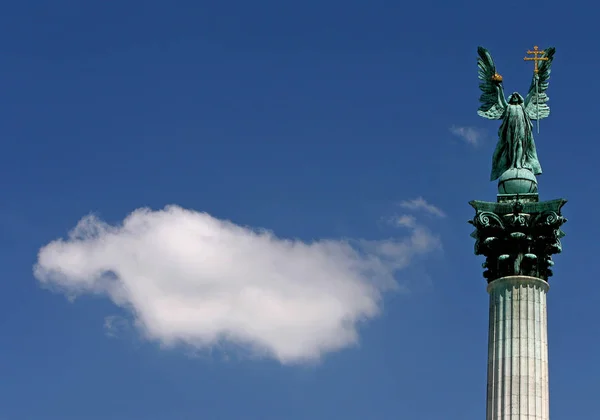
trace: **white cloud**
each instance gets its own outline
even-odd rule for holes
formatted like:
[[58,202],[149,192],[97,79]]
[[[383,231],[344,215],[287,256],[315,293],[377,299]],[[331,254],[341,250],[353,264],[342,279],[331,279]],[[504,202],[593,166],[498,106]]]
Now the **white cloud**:
[[433,205],[428,203],[423,197],[419,197],[412,200],[408,200],[400,202],[400,206],[407,209],[416,211],[417,210],[421,210],[426,212],[432,215],[443,218],[447,215],[439,208]]
[[[61,239],[52,242],[40,249],[34,273],[39,281],[68,295],[91,293],[107,295],[115,304],[130,311],[134,324],[146,339],[154,340],[164,346],[183,345],[196,350],[208,349],[228,343],[240,346],[254,355],[274,358],[285,364],[319,360],[322,355],[357,343],[357,324],[379,314],[382,292],[398,287],[393,273],[409,264],[415,256],[425,254],[439,246],[439,240],[423,227],[412,225],[409,236],[400,240],[365,241],[323,240],[309,243],[278,238],[268,231],[257,231],[175,206],[159,211],[140,209],[130,214],[120,226],[110,226],[93,216],[83,218],[65,240]],[[106,332],[114,335],[117,318],[108,318]]]
[[474,146],[478,145],[483,137],[483,132],[477,128],[471,127],[467,127],[453,126],[449,129],[454,135],[461,138],[468,143]]
[[417,222],[415,217],[410,215],[402,215],[395,217],[392,221],[395,225],[401,227],[414,228],[417,226]]

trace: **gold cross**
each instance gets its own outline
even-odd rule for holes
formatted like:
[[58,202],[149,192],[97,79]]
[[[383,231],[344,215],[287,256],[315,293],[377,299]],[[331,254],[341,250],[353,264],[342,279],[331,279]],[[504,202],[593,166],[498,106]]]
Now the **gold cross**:
[[546,61],[550,60],[546,57],[539,57],[538,54],[544,54],[544,51],[538,49],[538,46],[534,46],[533,51],[528,49],[527,54],[529,55],[533,55],[533,57],[524,57],[525,62],[526,61],[534,61],[534,72],[538,74],[538,61]]

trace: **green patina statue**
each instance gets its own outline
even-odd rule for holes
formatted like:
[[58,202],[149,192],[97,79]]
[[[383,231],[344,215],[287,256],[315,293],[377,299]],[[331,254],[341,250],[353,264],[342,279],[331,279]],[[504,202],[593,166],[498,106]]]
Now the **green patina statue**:
[[491,55],[484,47],[478,47],[478,63],[481,94],[480,99],[481,105],[477,113],[484,118],[502,121],[498,134],[498,142],[493,157],[491,175],[492,181],[501,177],[506,171],[513,170],[527,169],[534,175],[542,174],[542,170],[538,159],[534,141],[532,120],[539,120],[548,117],[550,110],[546,103],[549,99],[546,94],[552,61],[555,51],[553,47],[542,51],[535,47],[533,51],[527,51],[534,56],[524,59],[534,61],[534,75],[529,91],[525,99],[517,92],[511,94],[507,101],[504,95],[502,77],[497,72]]
[[486,49],[479,47],[479,79],[482,92],[478,114],[485,118],[503,120],[498,135],[498,142],[493,156],[491,180],[499,179],[497,202],[490,202],[474,200],[469,203],[476,211],[475,217],[469,221],[476,229],[471,235],[475,240],[475,254],[486,256],[484,276],[490,283],[497,279],[509,276],[531,276],[547,281],[552,275],[553,255],[562,252],[561,240],[565,235],[561,228],[566,221],[560,212],[567,200],[561,199],[540,202],[535,175],[542,173],[532,133],[533,129],[532,120],[541,120],[549,115],[548,99],[546,92],[555,48],[540,50],[536,47],[527,54],[532,56],[524,59],[534,61],[534,76],[526,99],[514,92],[507,100],[504,95],[501,76],[497,73],[491,56]]

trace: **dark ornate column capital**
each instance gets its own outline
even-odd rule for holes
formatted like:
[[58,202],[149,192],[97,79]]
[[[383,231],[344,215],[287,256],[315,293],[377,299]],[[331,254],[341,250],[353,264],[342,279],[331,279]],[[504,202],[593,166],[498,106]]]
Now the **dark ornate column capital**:
[[567,221],[561,214],[561,209],[567,201],[560,199],[543,202],[537,202],[537,194],[528,194],[527,197],[499,197],[499,202],[472,201],[469,203],[476,211],[475,217],[469,221],[476,229],[471,235],[475,240],[475,255],[485,255],[487,261],[482,265],[486,269],[482,275],[490,282],[502,277],[520,275],[536,277],[547,281],[552,274],[552,255],[562,252],[561,239],[566,234],[559,228]]

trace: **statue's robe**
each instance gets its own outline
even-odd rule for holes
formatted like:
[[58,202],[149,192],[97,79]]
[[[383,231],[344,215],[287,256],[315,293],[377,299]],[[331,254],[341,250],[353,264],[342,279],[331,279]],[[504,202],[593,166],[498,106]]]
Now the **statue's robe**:
[[493,157],[492,163],[491,182],[497,179],[507,170],[513,168],[523,168],[531,170],[534,175],[542,174],[542,170],[538,158],[532,132],[533,126],[531,120],[525,111],[523,104],[508,104],[502,117],[503,121],[499,129],[498,134],[499,139]]

